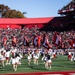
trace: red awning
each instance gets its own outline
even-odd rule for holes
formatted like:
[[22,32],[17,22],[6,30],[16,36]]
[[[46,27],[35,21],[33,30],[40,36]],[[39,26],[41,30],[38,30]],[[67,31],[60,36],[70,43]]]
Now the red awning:
[[45,18],[0,18],[0,24],[37,24],[42,23],[42,24],[50,22],[54,17],[49,17]]

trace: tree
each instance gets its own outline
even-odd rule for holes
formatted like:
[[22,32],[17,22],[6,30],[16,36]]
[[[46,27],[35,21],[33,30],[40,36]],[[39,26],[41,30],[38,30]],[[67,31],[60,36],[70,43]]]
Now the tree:
[[11,10],[9,7],[2,4],[0,6],[0,17],[3,18],[24,18],[25,17],[23,13],[19,11],[15,10]]
[[0,6],[0,15],[2,18],[2,14],[6,13],[5,12],[5,11],[9,11],[11,9],[7,6],[4,6],[2,3]]

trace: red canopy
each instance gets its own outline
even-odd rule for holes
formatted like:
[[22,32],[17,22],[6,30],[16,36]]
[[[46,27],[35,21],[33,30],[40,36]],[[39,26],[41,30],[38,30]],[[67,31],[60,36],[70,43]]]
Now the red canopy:
[[47,17],[45,18],[0,18],[0,24],[40,24],[43,23],[41,24],[47,23],[53,19],[55,17]]

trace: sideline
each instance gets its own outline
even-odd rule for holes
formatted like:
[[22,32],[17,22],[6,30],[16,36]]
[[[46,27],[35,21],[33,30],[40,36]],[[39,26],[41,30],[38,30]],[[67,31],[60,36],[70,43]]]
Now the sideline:
[[1,75],[75,75],[75,71],[71,72],[38,72],[28,73],[24,73],[12,74],[0,74]]

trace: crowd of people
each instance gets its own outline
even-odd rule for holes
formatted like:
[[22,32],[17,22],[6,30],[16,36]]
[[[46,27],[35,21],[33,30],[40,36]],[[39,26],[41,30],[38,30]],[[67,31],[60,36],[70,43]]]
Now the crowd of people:
[[[66,31],[60,32],[54,31],[56,32],[48,31],[49,32],[44,31],[40,31],[39,28],[35,27],[37,28],[25,28],[21,29],[15,28],[16,29],[8,28],[6,29],[0,28],[0,60],[3,66],[4,66],[10,64],[11,61],[12,63],[14,72],[15,71],[17,70],[17,65],[20,64],[21,64],[21,58],[24,58],[26,53],[28,54],[28,64],[29,66],[32,58],[33,58],[35,66],[36,65],[38,65],[38,60],[40,55],[42,56],[42,60],[46,61],[45,62],[45,68],[49,69],[50,71],[52,62],[51,58],[52,59],[53,59],[57,57],[56,54],[62,54],[60,55],[68,54],[68,59],[72,61],[74,60],[75,62],[75,53],[74,55],[75,49],[75,31],[71,30],[72,31]],[[5,65],[4,64],[4,63],[5,59],[6,61]],[[11,58],[10,56],[11,53]]]

